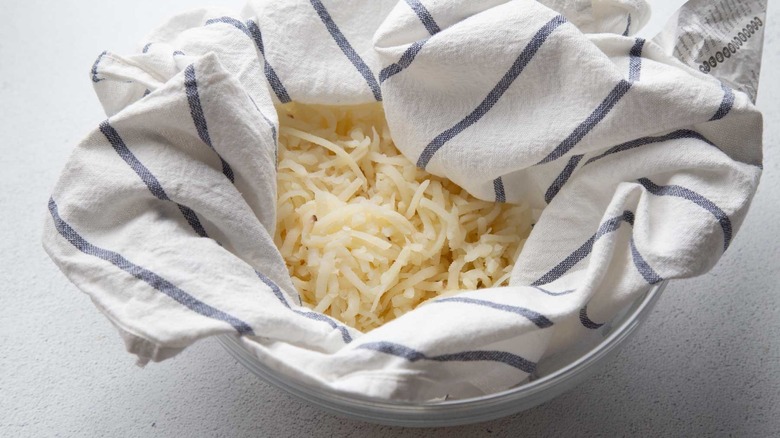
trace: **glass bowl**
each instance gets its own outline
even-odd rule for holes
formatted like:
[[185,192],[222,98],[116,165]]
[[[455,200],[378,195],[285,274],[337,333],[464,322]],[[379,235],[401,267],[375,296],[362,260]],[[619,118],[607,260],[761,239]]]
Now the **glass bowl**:
[[265,365],[234,336],[221,336],[217,339],[235,359],[258,377],[308,403],[331,413],[348,418],[386,425],[420,427],[452,426],[487,421],[516,413],[541,404],[571,389],[597,373],[647,318],[667,283],[663,281],[652,288],[597,331],[597,335],[575,347],[543,359],[538,364],[537,369],[526,382],[508,390],[472,398],[419,403],[399,402],[353,395],[308,385],[281,374]]

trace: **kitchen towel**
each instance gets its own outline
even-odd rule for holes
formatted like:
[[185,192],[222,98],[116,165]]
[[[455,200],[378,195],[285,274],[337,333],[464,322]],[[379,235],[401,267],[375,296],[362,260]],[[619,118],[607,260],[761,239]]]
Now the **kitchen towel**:
[[[413,400],[477,396],[523,383],[539,361],[593,334],[625,307],[662,281],[706,273],[728,248],[744,218],[760,178],[762,119],[753,102],[756,85],[717,75],[731,62],[758,74],[760,50],[765,2],[693,1],[659,39],[647,40],[633,36],[648,19],[649,9],[643,0],[371,0],[251,0],[242,13],[206,9],[180,14],[152,32],[135,55],[101,54],[89,71],[107,118],[76,147],[49,199],[43,242],[52,259],[113,323],[140,364],[170,358],[200,338],[230,334],[237,336],[268,366],[308,384],[382,398]],[[527,203],[543,211],[516,264],[508,287],[469,291],[425,305],[371,332],[362,333],[302,305],[274,242],[278,119],[274,104],[290,102],[343,105],[381,101],[396,145],[412,162],[434,174],[448,178],[483,200]],[[723,17],[715,31],[709,15]]]

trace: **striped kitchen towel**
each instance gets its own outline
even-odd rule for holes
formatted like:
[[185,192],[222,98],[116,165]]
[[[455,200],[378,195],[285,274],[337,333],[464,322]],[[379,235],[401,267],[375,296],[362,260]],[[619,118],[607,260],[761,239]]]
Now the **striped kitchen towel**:
[[[238,335],[267,365],[311,384],[379,397],[412,400],[479,395],[508,388],[525,380],[541,359],[585,338],[660,281],[706,273],[729,246],[746,213],[761,173],[761,116],[753,104],[750,86],[720,75],[760,46],[765,0],[747,2],[732,21],[742,27],[714,56],[684,63],[679,42],[703,35],[646,40],[632,36],[648,19],[644,0],[508,0],[289,0],[285,1],[251,0],[242,14],[203,9],[176,16],[152,33],[137,54],[122,56],[104,51],[89,73],[108,117],[77,146],[51,196],[43,240],[47,252],[72,282],[85,292],[119,330],[129,350],[143,363],[170,358],[200,338],[224,334]],[[274,241],[278,118],[273,104],[292,101],[336,105],[382,101],[398,149],[420,167],[454,181],[479,198],[499,202],[526,202],[543,211],[517,262],[508,287],[464,292],[419,308],[367,334],[303,307]],[[708,48],[721,37],[708,36]]]

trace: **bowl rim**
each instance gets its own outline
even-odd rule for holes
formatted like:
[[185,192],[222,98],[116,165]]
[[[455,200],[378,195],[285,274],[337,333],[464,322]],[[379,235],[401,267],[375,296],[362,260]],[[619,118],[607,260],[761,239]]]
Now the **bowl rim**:
[[216,338],[230,355],[255,375],[301,400],[336,415],[379,424],[430,427],[468,424],[503,417],[532,407],[547,401],[569,390],[597,371],[593,365],[607,359],[630,337],[649,314],[669,282],[663,280],[638,297],[603,340],[576,359],[549,374],[509,389],[481,396],[460,399],[418,403],[381,399],[338,391],[305,383],[291,376],[284,375],[264,364],[234,335],[221,335]]

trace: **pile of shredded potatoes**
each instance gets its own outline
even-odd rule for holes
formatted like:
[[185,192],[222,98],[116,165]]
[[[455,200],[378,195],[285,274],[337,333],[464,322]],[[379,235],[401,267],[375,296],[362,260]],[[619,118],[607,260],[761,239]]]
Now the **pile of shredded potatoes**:
[[292,103],[278,107],[280,123],[277,224],[275,242],[285,260],[293,281],[305,304],[362,331],[371,330],[413,309],[426,300],[451,292],[504,285],[508,280],[514,263],[531,229],[531,213],[527,207],[478,200],[450,181],[430,174],[418,168],[396,149],[389,134],[381,104],[343,107],[317,106]]

